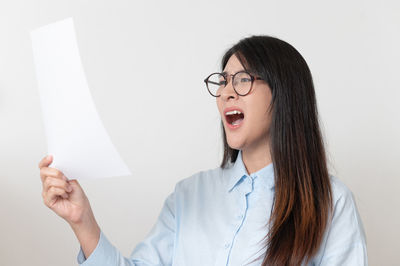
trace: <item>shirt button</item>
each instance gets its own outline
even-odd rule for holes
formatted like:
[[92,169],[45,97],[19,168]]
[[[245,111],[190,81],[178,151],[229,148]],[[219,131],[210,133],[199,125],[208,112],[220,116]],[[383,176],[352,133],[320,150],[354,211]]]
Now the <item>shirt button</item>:
[[224,246],[225,249],[228,249],[230,247],[230,243],[226,243]]

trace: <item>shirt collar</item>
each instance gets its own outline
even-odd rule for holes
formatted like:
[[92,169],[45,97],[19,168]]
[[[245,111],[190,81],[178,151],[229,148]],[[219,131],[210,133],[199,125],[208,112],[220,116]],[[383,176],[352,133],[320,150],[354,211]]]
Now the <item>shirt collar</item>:
[[252,179],[259,178],[261,182],[265,184],[270,189],[274,188],[274,172],[273,163],[271,163],[256,172],[249,175],[246,169],[242,159],[242,152],[240,149],[237,158],[234,164],[226,170],[228,181],[228,191],[230,192],[238,185],[248,176],[252,178]]

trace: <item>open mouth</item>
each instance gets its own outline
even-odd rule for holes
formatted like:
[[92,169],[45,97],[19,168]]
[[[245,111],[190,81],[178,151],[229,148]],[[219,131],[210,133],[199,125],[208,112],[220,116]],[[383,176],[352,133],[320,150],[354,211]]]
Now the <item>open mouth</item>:
[[233,125],[238,125],[242,122],[244,118],[244,114],[241,112],[237,110],[233,110],[235,111],[226,112],[225,117],[228,124]]

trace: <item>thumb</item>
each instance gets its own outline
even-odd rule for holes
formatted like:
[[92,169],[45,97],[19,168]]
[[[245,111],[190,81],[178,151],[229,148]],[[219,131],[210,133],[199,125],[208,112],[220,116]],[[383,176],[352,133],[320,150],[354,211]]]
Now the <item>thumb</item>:
[[53,162],[53,157],[52,155],[48,155],[45,157],[40,161],[38,166],[40,167],[38,168],[47,167]]

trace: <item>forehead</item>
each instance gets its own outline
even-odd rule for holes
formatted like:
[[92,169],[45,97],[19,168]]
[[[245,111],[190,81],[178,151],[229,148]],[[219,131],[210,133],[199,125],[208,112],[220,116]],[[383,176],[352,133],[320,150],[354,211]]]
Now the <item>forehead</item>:
[[239,71],[244,70],[245,70],[243,66],[240,62],[236,55],[234,53],[229,59],[223,71],[224,72],[225,72],[228,74],[233,74]]

